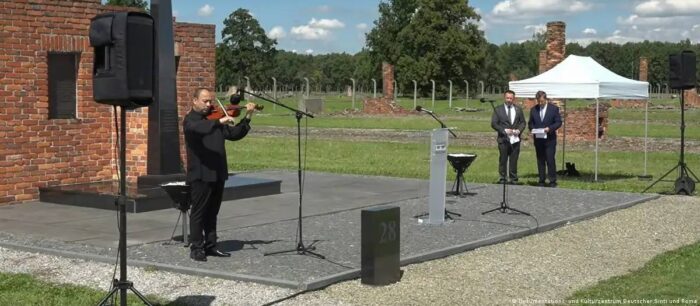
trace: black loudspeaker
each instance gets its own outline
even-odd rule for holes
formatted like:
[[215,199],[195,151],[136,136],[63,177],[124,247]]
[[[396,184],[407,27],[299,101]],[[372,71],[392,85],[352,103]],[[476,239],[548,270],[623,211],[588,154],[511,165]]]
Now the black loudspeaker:
[[93,92],[94,100],[101,103],[131,108],[135,108],[147,106],[153,102],[154,90],[154,52],[155,48],[154,21],[150,15],[137,12],[114,12],[98,15],[91,19],[89,34],[90,44],[94,48],[93,83]]
[[669,56],[669,84],[672,89],[690,89],[695,87],[696,83],[696,56],[694,52],[690,51],[683,51],[679,54],[673,54]]

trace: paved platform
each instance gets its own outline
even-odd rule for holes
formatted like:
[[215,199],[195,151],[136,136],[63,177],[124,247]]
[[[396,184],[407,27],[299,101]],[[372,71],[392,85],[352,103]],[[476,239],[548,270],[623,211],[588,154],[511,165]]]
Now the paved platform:
[[[128,215],[128,256],[130,265],[148,266],[183,273],[263,283],[292,288],[313,289],[343,280],[358,277],[360,272],[360,213],[362,208],[389,205],[401,207],[401,265],[438,258],[552,229],[576,221],[593,217],[655,198],[656,195],[546,188],[526,186],[508,186],[508,204],[514,208],[528,212],[533,216],[496,212],[482,216],[481,212],[497,207],[503,198],[501,185],[469,184],[469,189],[473,194],[466,197],[448,197],[446,208],[463,216],[440,226],[422,224],[413,216],[427,211],[428,182],[424,180],[328,174],[307,172],[303,200],[303,236],[305,245],[314,245],[318,253],[326,256],[326,260],[296,254],[267,256],[263,253],[295,248],[296,244],[299,195],[296,172],[268,171],[245,174],[254,177],[282,180],[282,194],[224,202],[219,217],[220,249],[234,253],[231,258],[210,258],[205,264],[188,259],[189,250],[180,243],[168,241],[172,234],[181,232],[179,228],[174,228],[178,215],[177,210],[147,212]],[[98,209],[37,202],[0,207],[0,246],[36,251],[113,263],[116,257],[117,238],[116,213]]]

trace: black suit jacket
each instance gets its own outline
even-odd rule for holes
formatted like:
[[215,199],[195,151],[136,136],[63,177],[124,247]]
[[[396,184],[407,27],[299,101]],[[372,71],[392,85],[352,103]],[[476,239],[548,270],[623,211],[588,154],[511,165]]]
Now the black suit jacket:
[[225,181],[228,177],[228,171],[225,147],[225,140],[239,140],[246,136],[250,129],[249,120],[244,118],[237,125],[233,126],[222,124],[217,120],[208,120],[205,115],[191,110],[186,116],[183,123],[187,154],[187,174],[186,178],[187,182],[192,182],[198,180],[206,182]]
[[546,109],[545,115],[543,119],[540,118],[540,106],[538,105],[534,106],[530,112],[530,117],[528,122],[528,126],[530,130],[538,128],[542,128],[549,127],[549,131],[546,139],[533,138],[537,141],[543,141],[556,143],[557,135],[556,130],[561,127],[562,123],[559,109],[555,104],[548,103]]
[[524,115],[522,108],[514,104],[513,108],[515,111],[515,119],[511,125],[510,119],[507,115],[505,104],[497,106],[494,112],[492,118],[491,124],[492,128],[498,132],[497,141],[498,143],[502,143],[510,141],[507,134],[506,135],[505,129],[515,129],[519,130],[519,134],[522,133],[526,126]]

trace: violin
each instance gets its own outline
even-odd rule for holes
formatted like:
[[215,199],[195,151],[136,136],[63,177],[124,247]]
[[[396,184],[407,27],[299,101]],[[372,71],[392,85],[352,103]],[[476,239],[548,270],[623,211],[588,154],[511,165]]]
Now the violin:
[[[217,100],[220,107],[216,107],[212,105],[209,115],[207,115],[207,120],[218,120],[224,117],[239,117],[242,110],[245,111],[247,107],[236,104],[231,104],[225,107],[221,103],[217,98]],[[259,105],[255,104],[255,109],[260,111],[264,109],[264,105]]]

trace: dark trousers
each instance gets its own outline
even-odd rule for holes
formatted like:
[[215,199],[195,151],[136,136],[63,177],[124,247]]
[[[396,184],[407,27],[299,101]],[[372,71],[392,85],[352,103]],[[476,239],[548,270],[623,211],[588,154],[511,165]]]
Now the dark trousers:
[[[499,152],[499,175],[501,180],[507,180],[509,178],[514,181],[518,181],[517,169],[517,165],[519,156],[520,148],[520,142],[515,143],[511,145],[507,139],[506,141],[498,144]],[[507,170],[509,172],[509,176],[506,175]],[[508,170],[506,169],[508,164]]]
[[217,225],[217,217],[221,204],[224,186],[224,181],[212,182],[205,182],[197,180],[198,181],[190,182],[191,188],[190,234],[191,249],[199,249],[215,247],[217,239],[216,229]]
[[538,172],[539,176],[539,182],[544,183],[546,178],[549,178],[550,183],[554,183],[557,181],[557,177],[555,161],[556,146],[556,142],[550,141],[545,140],[547,139],[535,139],[534,142],[536,152]]

